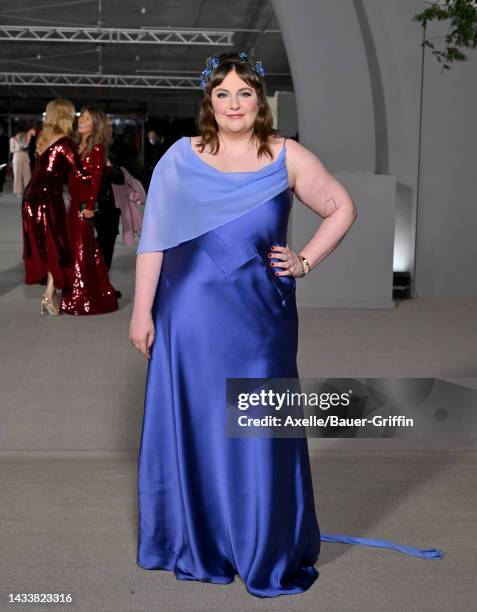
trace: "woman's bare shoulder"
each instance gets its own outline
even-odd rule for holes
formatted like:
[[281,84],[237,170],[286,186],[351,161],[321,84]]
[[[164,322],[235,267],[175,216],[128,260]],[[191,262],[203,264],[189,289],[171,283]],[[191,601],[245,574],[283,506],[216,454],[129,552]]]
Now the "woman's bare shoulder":
[[287,159],[293,166],[297,167],[304,166],[311,167],[319,165],[321,166],[321,162],[317,155],[300,143],[288,137],[285,144],[287,152]]
[[323,184],[330,174],[326,167],[321,161],[317,155],[300,143],[295,140],[287,138],[285,145],[286,147],[286,163],[291,185],[294,190],[299,189],[303,184],[312,181],[315,186]]
[[305,154],[309,150],[297,141],[292,138],[287,137],[286,140],[285,144],[287,148],[287,149],[295,155]]

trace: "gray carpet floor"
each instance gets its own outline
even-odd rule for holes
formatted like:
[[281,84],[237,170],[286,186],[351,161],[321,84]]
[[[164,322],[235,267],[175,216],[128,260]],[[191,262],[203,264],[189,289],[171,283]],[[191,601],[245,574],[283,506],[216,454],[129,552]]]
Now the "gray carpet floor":
[[[402,450],[391,444],[365,448],[352,443],[312,445],[311,457],[318,519],[322,532],[385,539],[422,548],[438,547],[445,551],[444,559],[423,560],[385,549],[325,543],[317,566],[320,576],[311,589],[303,594],[261,600],[248,594],[238,576],[229,586],[178,581],[172,572],[145,570],[136,565],[137,523],[136,490],[137,451],[141,425],[146,363],[129,345],[127,339],[134,276],[134,248],[118,244],[111,273],[112,283],[124,293],[119,312],[95,317],[39,317],[40,286],[24,286],[21,253],[20,200],[5,194],[0,197],[0,318],[2,345],[0,432],[1,547],[0,564],[0,610],[45,610],[53,607],[7,605],[8,592],[72,592],[75,603],[52,608],[80,612],[240,610],[381,611],[474,610],[477,454],[474,450]],[[299,371],[303,377],[438,377],[477,386],[477,298],[419,299],[401,302],[395,310],[301,309]]]

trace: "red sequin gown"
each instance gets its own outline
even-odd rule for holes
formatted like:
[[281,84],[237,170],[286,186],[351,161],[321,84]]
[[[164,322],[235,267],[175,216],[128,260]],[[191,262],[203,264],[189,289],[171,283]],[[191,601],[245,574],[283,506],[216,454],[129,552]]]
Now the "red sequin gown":
[[26,284],[46,284],[48,271],[52,273],[55,287],[64,288],[68,283],[71,273],[71,261],[67,241],[66,212],[63,197],[64,180],[67,175],[74,176],[78,184],[90,185],[92,177],[82,166],[74,141],[67,136],[63,136],[50,145],[43,153],[36,158],[31,178],[24,191],[22,205],[23,256]]
[[88,209],[93,211],[101,181],[101,177],[105,166],[105,158],[104,145],[97,143],[82,161],[84,167],[92,176],[92,181],[89,185],[78,179],[73,175],[68,175],[68,186],[71,196],[71,200],[67,216],[67,221],[69,242],[73,264],[73,274],[70,286],[63,290],[59,309],[68,314],[75,315],[88,315],[108,313],[119,309],[115,290],[109,281],[107,268],[95,238],[94,227],[94,218],[85,218],[80,211],[80,203],[85,202]]

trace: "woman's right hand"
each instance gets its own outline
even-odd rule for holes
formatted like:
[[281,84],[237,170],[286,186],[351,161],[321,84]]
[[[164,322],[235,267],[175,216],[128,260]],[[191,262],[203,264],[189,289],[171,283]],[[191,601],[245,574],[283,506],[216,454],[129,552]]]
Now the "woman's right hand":
[[131,318],[129,330],[129,339],[132,345],[148,359],[150,359],[150,349],[154,341],[155,331],[151,313],[136,312],[133,310],[132,318]]

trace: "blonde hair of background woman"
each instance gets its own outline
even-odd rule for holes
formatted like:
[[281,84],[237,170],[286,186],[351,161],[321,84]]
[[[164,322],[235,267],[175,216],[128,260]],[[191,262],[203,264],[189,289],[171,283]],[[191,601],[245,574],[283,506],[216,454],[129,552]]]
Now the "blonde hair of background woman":
[[60,98],[56,98],[48,103],[45,110],[45,115],[43,121],[43,128],[37,142],[36,150],[39,155],[45,150],[49,143],[57,137],[66,136],[73,137],[73,123],[75,119],[75,108],[73,103],[69,100]]

